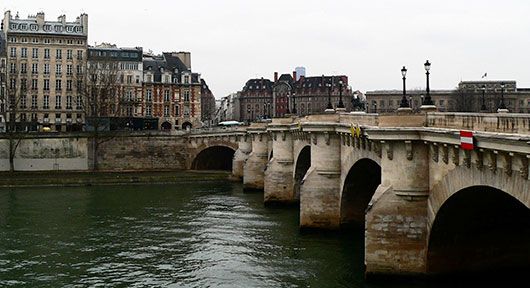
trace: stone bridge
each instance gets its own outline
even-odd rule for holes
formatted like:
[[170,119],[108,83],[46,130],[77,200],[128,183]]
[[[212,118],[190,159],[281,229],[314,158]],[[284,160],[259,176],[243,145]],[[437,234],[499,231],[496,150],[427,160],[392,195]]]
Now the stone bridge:
[[[430,113],[414,115],[335,114],[293,118],[274,119],[270,124],[253,124],[244,131],[204,138],[199,136],[189,138],[201,162],[201,154],[217,145],[234,149],[236,140],[238,148],[233,158],[233,175],[241,179],[246,190],[264,190],[265,204],[300,204],[300,227],[306,229],[339,229],[352,226],[364,228],[365,234],[365,261],[367,274],[416,275],[484,271],[490,269],[511,269],[529,266],[530,256],[530,191],[529,170],[530,148],[530,114],[468,114]],[[460,130],[473,131],[474,150],[461,149]],[[199,163],[190,166],[201,167]]]

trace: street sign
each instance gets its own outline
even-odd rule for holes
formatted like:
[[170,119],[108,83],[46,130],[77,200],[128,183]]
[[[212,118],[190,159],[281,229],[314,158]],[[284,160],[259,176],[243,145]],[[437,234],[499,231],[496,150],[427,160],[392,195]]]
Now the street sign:
[[474,149],[473,132],[469,131],[460,131],[460,140],[461,148],[464,150],[472,150]]

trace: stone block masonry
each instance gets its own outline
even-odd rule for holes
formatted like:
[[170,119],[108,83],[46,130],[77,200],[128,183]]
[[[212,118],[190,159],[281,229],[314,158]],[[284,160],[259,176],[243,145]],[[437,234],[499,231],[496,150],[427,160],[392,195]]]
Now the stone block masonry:
[[131,136],[133,135],[125,136],[126,135],[112,138],[108,141],[101,144],[98,150],[98,164],[100,170],[117,171],[168,170],[183,170],[187,168],[186,166],[188,154],[186,147],[186,139],[182,137],[167,135],[169,136],[153,136],[147,135]]

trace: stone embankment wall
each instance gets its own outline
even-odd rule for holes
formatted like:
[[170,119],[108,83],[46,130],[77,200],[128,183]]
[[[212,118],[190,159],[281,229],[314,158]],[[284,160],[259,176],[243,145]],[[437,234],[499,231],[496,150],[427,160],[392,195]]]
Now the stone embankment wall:
[[[104,171],[133,171],[156,170],[175,170],[186,169],[188,153],[185,136],[180,135],[124,134],[99,139],[100,144],[97,152],[98,158],[98,169]],[[15,154],[14,165],[15,171],[84,171],[89,170],[93,167],[94,147],[94,141],[85,134],[43,134],[27,135],[21,140]],[[0,137],[0,171],[9,171],[9,139]]]
[[[20,142],[16,151],[14,161],[14,169],[17,171],[38,171],[71,170],[88,170],[88,155],[87,138],[71,136],[65,137],[60,136],[50,137],[34,136],[30,138],[12,141]],[[0,140],[0,171],[9,171],[10,167],[9,160],[9,146],[10,140],[4,138]]]
[[[175,170],[186,169],[188,153],[185,138],[171,135],[163,136],[139,135],[132,135],[130,136],[121,136],[115,137],[101,144],[97,151],[99,170],[123,171],[132,170],[136,171],[140,170]],[[94,143],[89,143],[92,148]],[[93,161],[88,162],[91,166]],[[93,152],[90,158],[92,160]]]

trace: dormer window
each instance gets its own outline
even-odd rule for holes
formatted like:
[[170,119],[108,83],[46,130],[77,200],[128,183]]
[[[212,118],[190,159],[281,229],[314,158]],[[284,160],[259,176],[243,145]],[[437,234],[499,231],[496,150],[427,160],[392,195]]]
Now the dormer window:
[[18,28],[17,24],[11,24],[10,27],[10,29],[15,30]]
[[62,26],[56,25],[54,28],[56,32],[62,32],[63,28],[62,30]]
[[49,32],[47,31],[51,31],[51,25],[47,25],[49,24],[43,26],[43,30]]
[[67,32],[72,32],[73,31],[73,27],[71,26],[67,26],[66,29]]
[[39,30],[38,29],[38,25],[34,24],[31,24],[30,26],[30,30],[35,31]]
[[27,28],[27,24],[20,24],[19,27],[20,30],[27,30],[28,26]]

